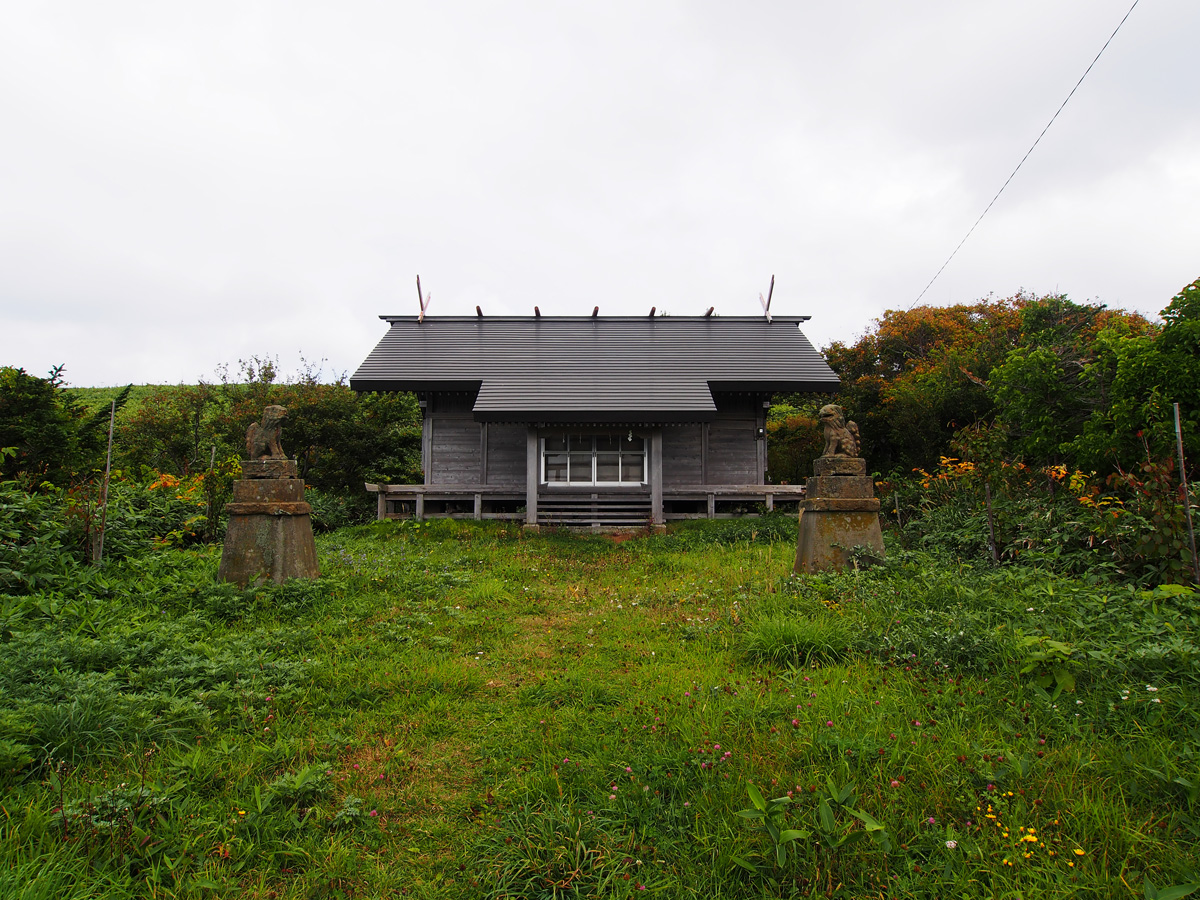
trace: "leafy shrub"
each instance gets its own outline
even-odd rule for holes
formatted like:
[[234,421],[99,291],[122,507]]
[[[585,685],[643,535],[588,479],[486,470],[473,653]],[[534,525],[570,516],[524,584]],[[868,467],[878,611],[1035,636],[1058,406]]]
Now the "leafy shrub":
[[[29,488],[45,482],[60,485],[68,484],[77,472],[95,462],[97,417],[87,417],[63,387],[62,366],[55,368],[47,379],[33,376],[18,368],[0,365],[0,448],[9,451],[0,454],[0,480],[18,479]],[[106,425],[109,416],[103,416]]]
[[294,773],[290,772],[284,774],[271,783],[267,791],[272,798],[286,805],[304,808],[310,808],[329,796],[332,792],[332,786],[325,771],[326,767],[324,763],[317,763],[305,767]]
[[312,523],[314,531],[318,533],[328,532],[353,524],[361,524],[372,520],[375,515],[374,499],[363,492],[355,494],[336,493],[308,487],[305,493],[305,500],[312,506]]
[[343,803],[330,822],[330,828],[335,831],[361,828],[370,822],[370,814],[365,811],[365,801],[361,798],[352,794],[345,797]]
[[169,803],[169,797],[157,793],[149,786],[141,785],[134,787],[122,784],[87,798],[72,800],[63,807],[60,814],[65,832],[80,831],[95,833],[111,838],[128,840],[132,835],[134,827],[147,822],[156,815],[157,810]]
[[52,495],[27,493],[15,482],[1,482],[0,487],[0,594],[25,594],[37,590],[63,586],[71,582],[76,562],[69,547],[70,538],[59,499]]
[[795,408],[784,403],[772,407],[766,426],[768,454],[768,467],[772,482],[783,484],[802,484],[812,473],[813,462],[824,450],[824,439],[819,420],[813,416],[800,414]]
[[945,552],[967,561],[990,561],[989,522],[983,481],[984,469],[990,470],[991,507],[997,554],[1004,563],[1020,563],[1053,572],[1098,578],[1111,577],[1147,585],[1191,581],[1191,554],[1187,544],[1187,525],[1172,462],[1143,464],[1140,474],[1124,473],[1109,478],[1106,492],[1093,476],[1058,465],[1037,471],[1022,464],[969,462],[944,457],[934,473],[921,471],[918,481],[896,484],[894,489],[903,496],[903,542]]
[[970,608],[959,606],[938,610],[909,608],[897,615],[891,626],[876,637],[875,651],[885,658],[907,658],[916,657],[949,664],[962,671],[983,671],[1002,664],[1011,653],[1011,642],[1002,639],[1001,634],[988,620],[988,616]]

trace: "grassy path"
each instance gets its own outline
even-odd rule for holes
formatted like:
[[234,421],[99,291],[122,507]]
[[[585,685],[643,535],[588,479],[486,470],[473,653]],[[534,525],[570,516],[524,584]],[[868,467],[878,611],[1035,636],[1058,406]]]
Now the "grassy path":
[[[444,522],[428,526],[382,525],[335,533],[321,541],[323,582],[237,595],[211,585],[212,555],[161,559],[130,571],[126,599],[91,636],[65,617],[0,645],[8,670],[50,640],[60,673],[74,671],[76,697],[121,697],[126,709],[154,708],[153,726],[63,762],[13,768],[0,809],[3,896],[486,897],[1142,897],[1144,877],[1161,887],[1191,880],[1198,864],[1195,666],[1191,652],[1200,606],[1192,594],[1128,592],[1014,572],[978,572],[910,557],[874,573],[793,581],[789,576],[791,544],[742,523],[635,540],[526,534],[512,528]],[[779,803],[778,824],[804,833],[779,853],[771,837],[737,812],[751,807],[750,784]],[[36,733],[37,694],[14,674],[10,684],[33,699],[9,712],[2,738]]]

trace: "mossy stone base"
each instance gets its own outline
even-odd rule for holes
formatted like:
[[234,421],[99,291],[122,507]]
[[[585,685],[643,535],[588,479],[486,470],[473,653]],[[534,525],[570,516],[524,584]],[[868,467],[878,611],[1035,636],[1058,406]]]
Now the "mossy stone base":
[[801,505],[797,551],[794,572],[798,574],[812,574],[829,570],[840,571],[849,564],[849,551],[859,545],[870,547],[882,556],[884,551],[882,535],[877,511],[807,510]]
[[234,501],[226,505],[229,518],[218,575],[219,579],[245,586],[270,580],[278,584],[290,578],[316,579],[320,575],[311,523],[311,507],[303,499],[304,483],[297,478],[249,478],[234,484]]

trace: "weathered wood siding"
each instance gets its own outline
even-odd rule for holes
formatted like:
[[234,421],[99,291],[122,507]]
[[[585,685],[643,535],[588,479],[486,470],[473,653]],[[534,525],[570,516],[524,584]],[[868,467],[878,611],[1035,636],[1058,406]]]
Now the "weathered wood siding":
[[524,488],[526,481],[526,443],[527,427],[523,425],[492,423],[487,425],[487,451],[486,484]]
[[704,426],[697,425],[666,426],[662,427],[662,448],[663,458],[662,471],[663,483],[665,487],[688,485],[697,485],[703,483],[703,450]]
[[432,420],[430,480],[435,484],[479,484],[481,480],[481,425],[468,416],[435,415]]
[[[473,396],[462,393],[436,393],[429,398],[425,426],[426,475],[428,484],[457,485],[491,485],[523,489],[526,485],[528,426],[521,424],[476,422],[472,412]],[[760,398],[746,395],[724,394],[717,396],[717,416],[711,423],[662,426],[661,431],[662,486],[671,487],[690,485],[751,485],[764,483],[765,442],[757,437],[765,421]],[[654,463],[647,459],[648,479]]]
[[708,426],[708,444],[706,458],[707,484],[757,484],[763,481],[760,466],[760,452],[757,430],[759,426],[759,415],[755,408],[755,401],[752,397],[734,395],[717,397],[718,407],[716,417]]
[[426,410],[427,450],[429,456],[425,466],[428,484],[475,485],[482,483],[481,425],[472,418],[473,395],[465,393],[436,393],[430,396]]

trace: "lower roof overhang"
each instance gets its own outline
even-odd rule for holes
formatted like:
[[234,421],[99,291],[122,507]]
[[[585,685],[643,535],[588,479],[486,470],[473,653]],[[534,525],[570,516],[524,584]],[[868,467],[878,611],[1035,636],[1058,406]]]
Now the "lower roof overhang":
[[423,379],[395,379],[364,377],[351,377],[349,386],[353,391],[362,393],[379,392],[411,392],[418,393],[441,392],[477,392],[482,384],[481,380]]
[[491,410],[481,411],[476,409],[472,415],[475,420],[481,422],[508,423],[535,423],[541,425],[611,425],[634,426],[662,424],[685,424],[709,422],[715,420],[715,411],[634,409],[630,410],[551,410],[541,409],[519,410]]
[[737,392],[771,394],[806,393],[836,393],[841,387],[840,381],[835,379],[831,380],[777,380],[767,381],[745,380],[711,380],[706,383],[712,392],[732,393]]
[[[479,392],[483,380],[421,379],[394,379],[363,377],[351,377],[350,382],[351,389],[361,393],[375,392],[408,391],[419,393],[446,391],[455,392]],[[713,380],[706,383],[712,392],[750,392],[770,394],[783,393],[837,393],[841,387],[840,380],[817,380],[758,381],[752,380]]]
[[700,379],[644,379],[626,374],[616,379],[566,377],[486,379],[481,380],[352,378],[350,386],[354,391],[412,391],[424,394],[447,392],[474,394],[473,417],[478,422],[595,425],[606,424],[637,425],[703,423],[716,419],[715,393],[749,393],[767,396],[777,393],[837,391],[837,380],[770,380],[735,379],[707,381]]

